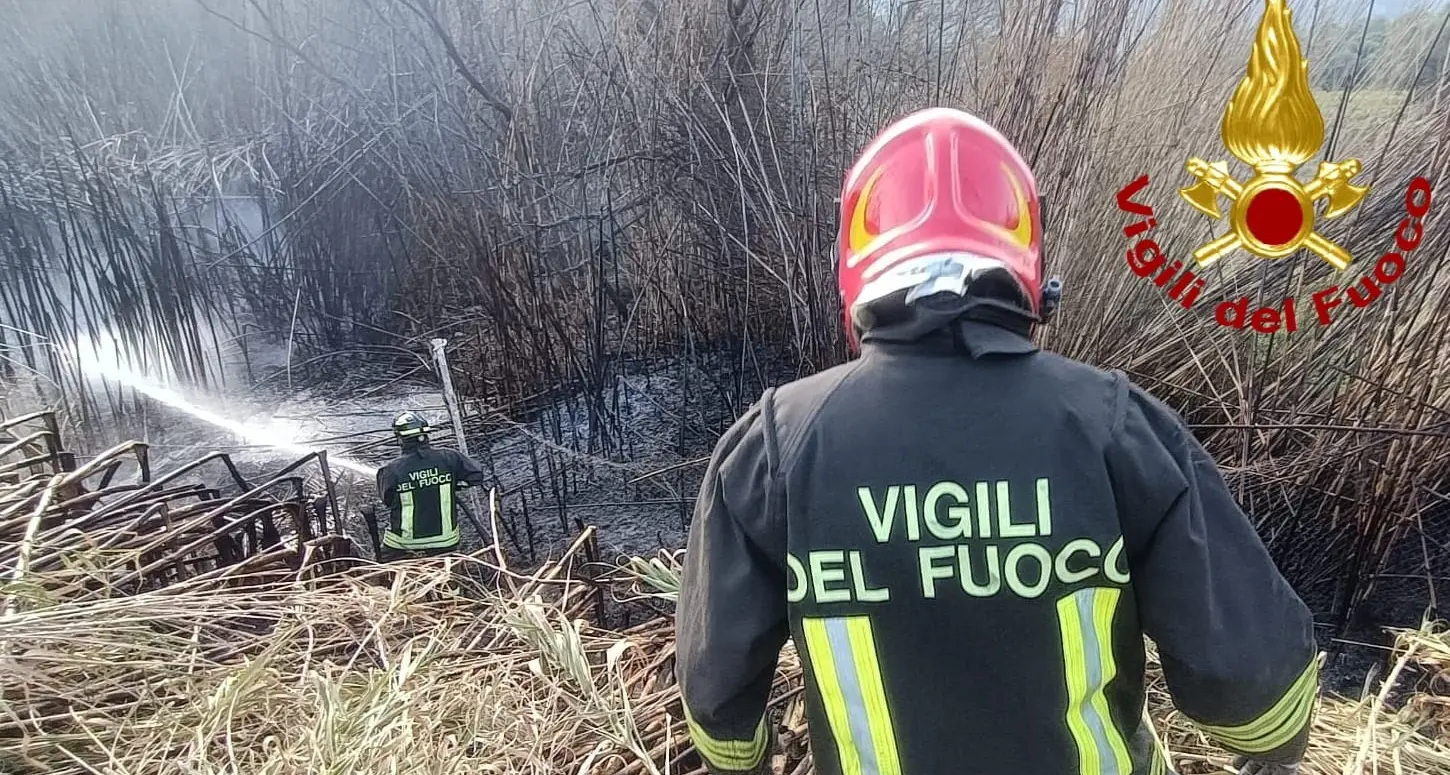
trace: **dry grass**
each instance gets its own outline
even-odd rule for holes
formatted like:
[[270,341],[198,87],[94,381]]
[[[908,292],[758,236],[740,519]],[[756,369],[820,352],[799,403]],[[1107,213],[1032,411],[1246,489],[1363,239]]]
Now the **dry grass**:
[[[1450,655],[1450,632],[1441,624],[1427,624],[1420,629],[1398,631],[1391,670],[1377,690],[1355,700],[1331,695],[1320,698],[1303,772],[1307,775],[1358,775],[1362,773],[1438,775],[1450,772]],[[1174,710],[1154,663],[1150,680],[1150,710],[1183,772],[1220,772],[1229,759],[1183,716]],[[1415,691],[1391,709],[1386,702],[1392,690],[1404,691],[1406,668],[1426,674]]]
[[[273,574],[241,584],[189,582],[131,597],[56,602],[12,615],[1,626],[0,768],[9,773],[523,773],[653,773],[697,771],[698,760],[689,750],[671,674],[672,640],[668,617],[620,632],[590,624],[590,585],[574,579],[572,554],[529,577],[500,572],[480,555],[379,565],[365,563],[318,581]],[[1424,690],[1396,711],[1383,705],[1384,690],[1361,702],[1323,700],[1306,775],[1378,773],[1450,774],[1450,740],[1444,680],[1450,670],[1450,637],[1428,629],[1401,634],[1396,671],[1415,664],[1440,674],[1439,695]],[[799,664],[788,646],[774,695],[783,746],[775,764],[781,772],[806,772]],[[1185,772],[1210,771],[1227,761],[1171,712],[1159,689],[1152,694],[1154,715]],[[638,591],[669,598],[677,564],[665,557]]]
[[[149,0],[83,13],[81,0],[21,3],[0,29],[0,307],[23,334],[0,327],[0,375],[45,373],[86,410],[83,380],[55,354],[80,328],[118,329],[122,345],[195,375],[219,341],[294,340],[299,358],[378,380],[362,364],[416,372],[421,341],[446,333],[459,389],[493,411],[557,389],[587,396],[588,438],[555,432],[556,451],[539,447],[539,498],[551,508],[566,506],[577,451],[628,463],[637,441],[614,385],[624,364],[657,356],[675,365],[726,351],[732,373],[683,387],[677,422],[660,437],[707,438],[716,419],[742,410],[766,383],[831,365],[845,356],[830,255],[843,170],[890,119],[932,103],[965,108],[988,118],[1025,151],[1048,198],[1049,268],[1068,282],[1061,319],[1045,333],[1048,347],[1095,364],[1121,368],[1186,414],[1226,469],[1292,581],[1335,628],[1364,612],[1372,594],[1399,600],[1380,575],[1424,575],[1447,554],[1389,562],[1395,546],[1435,545],[1446,517],[1450,372],[1440,354],[1450,322],[1441,259],[1450,247],[1440,202],[1428,215],[1423,243],[1387,297],[1322,329],[1306,320],[1309,294],[1331,283],[1350,284],[1310,256],[1272,263],[1237,254],[1207,273],[1206,301],[1189,314],[1128,272],[1114,190],[1147,173],[1165,254],[1185,259],[1214,226],[1177,199],[1186,157],[1222,158],[1218,120],[1247,61],[1260,4],[1225,0],[1033,0],[995,4],[637,0]],[[1342,89],[1320,92],[1332,159],[1360,158],[1374,193],[1325,231],[1355,254],[1354,281],[1392,244],[1406,182],[1423,174],[1440,186],[1450,168],[1450,95],[1442,9],[1385,28],[1380,57],[1361,51],[1362,6],[1334,1],[1297,8],[1296,27],[1320,86],[1327,67],[1362,65],[1341,117]],[[1305,330],[1273,339],[1213,325],[1213,301],[1245,295],[1262,304],[1296,296]],[[265,238],[239,234],[212,207],[241,191],[269,213]],[[210,312],[247,326],[209,336],[197,319]],[[52,281],[55,266],[78,278],[71,294]],[[110,289],[151,286],[155,298]]]
[[[703,7],[692,0],[476,2],[472,0],[154,0],[77,14],[60,3],[29,3],[6,21],[4,110],[0,110],[0,294],[19,327],[53,340],[42,345],[0,328],[2,369],[65,371],[53,351],[80,327],[118,328],[130,347],[155,346],[187,362],[205,350],[191,305],[234,314],[334,360],[399,351],[438,331],[453,332],[463,388],[503,405],[560,385],[597,393],[600,425],[610,422],[604,390],[620,358],[730,347],[741,373],[696,390],[737,409],[756,396],[755,365],[780,352],[802,373],[843,356],[829,255],[841,173],[866,140],[894,116],[929,103],[964,107],[987,117],[1026,150],[1048,194],[1052,270],[1069,280],[1066,308],[1047,341],[1055,350],[1128,372],[1190,415],[1301,591],[1323,601],[1331,625],[1344,623],[1378,586],[1391,548],[1445,521],[1450,373],[1442,354],[1450,319],[1441,271],[1450,236],[1437,205],[1422,246],[1391,297],[1326,329],[1268,341],[1185,315],[1127,272],[1113,190],[1147,172],[1167,254],[1185,258],[1208,228],[1175,199],[1186,155],[1219,156],[1218,115],[1245,63],[1254,20],[1237,2],[1145,0],[944,5],[905,3],[889,18],[851,0],[785,4],[747,0]],[[19,612],[5,623],[4,769],[71,772],[564,771],[674,765],[683,743],[667,679],[669,635],[663,623],[626,635],[566,626],[585,605],[570,598],[525,608],[515,594],[458,595],[433,564],[348,573],[323,586],[285,576],[243,589],[213,578],[119,600],[103,593],[145,545],[123,521],[108,532],[126,551],[90,553],[28,519],[50,488],[40,482],[28,512],[0,515],[1,546],[59,547],[6,588]],[[1440,183],[1450,169],[1450,80],[1398,100],[1388,88],[1351,96],[1332,156],[1361,158],[1377,192],[1329,230],[1367,264],[1387,246],[1401,210],[1394,190],[1419,173]],[[1362,749],[1385,772],[1444,772],[1444,744],[1400,734],[1411,724],[1370,703],[1326,704],[1316,773],[1340,772]],[[212,202],[236,186],[259,193],[279,227],[257,242],[168,223],[195,194]],[[1217,293],[1303,299],[1331,277],[1309,258],[1281,266],[1236,259],[1209,279]],[[1390,40],[1416,68],[1435,52],[1419,31]],[[49,273],[58,266],[87,281],[64,294]],[[1444,638],[1416,636],[1417,656],[1443,653]],[[111,290],[146,285],[165,292],[150,300]],[[798,700],[786,699],[787,726],[799,728]],[[1432,696],[1405,713],[1444,712]],[[1414,28],[1438,34],[1440,17],[1424,16]],[[610,672],[610,647],[634,642]],[[1199,751],[1168,717],[1169,737]],[[78,597],[77,577],[101,585]]]

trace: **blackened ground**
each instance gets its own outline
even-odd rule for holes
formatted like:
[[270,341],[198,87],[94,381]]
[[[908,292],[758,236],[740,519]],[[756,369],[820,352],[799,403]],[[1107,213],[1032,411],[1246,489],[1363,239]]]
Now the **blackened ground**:
[[[1418,628],[1425,617],[1443,616],[1450,589],[1450,510],[1441,502],[1411,522],[1395,540],[1377,573],[1357,573],[1356,543],[1360,540],[1354,525],[1343,518],[1335,523],[1313,498],[1301,500],[1294,512],[1257,514],[1257,526],[1279,568],[1314,613],[1320,646],[1329,656],[1323,676],[1327,687],[1344,695],[1358,696],[1369,671],[1382,668],[1393,640],[1385,628]],[[1361,591],[1356,605],[1355,590]]]
[[551,402],[526,419],[487,417],[482,432],[470,441],[471,450],[489,472],[491,485],[499,489],[506,544],[514,555],[528,562],[538,562],[564,549],[583,525],[594,525],[604,558],[622,555],[652,555],[656,550],[682,547],[698,485],[714,442],[736,416],[756,400],[767,384],[779,384],[796,376],[788,363],[767,364],[759,371],[741,369],[731,354],[718,354],[691,362],[629,363],[600,390]]
[[[705,462],[717,437],[766,387],[800,377],[795,364],[780,360],[742,368],[742,359],[728,351],[691,359],[621,363],[593,390],[574,389],[530,407],[502,411],[470,402],[466,412],[470,451],[488,470],[489,484],[499,492],[504,541],[511,563],[527,568],[563,551],[585,524],[596,527],[602,561],[682,547]],[[1385,627],[1415,627],[1450,594],[1450,508],[1427,511],[1398,539],[1360,606],[1348,606],[1354,579],[1355,531],[1316,516],[1313,504],[1300,503],[1293,513],[1257,512],[1257,523],[1278,565],[1315,614],[1321,645],[1331,655],[1325,679],[1330,690],[1357,696],[1369,670],[1382,668],[1389,642]],[[274,389],[209,399],[207,408],[257,428],[307,439],[373,466],[387,462],[394,453],[386,426],[402,409],[424,410],[440,428],[434,441],[453,445],[441,396],[433,387],[392,384],[385,387],[291,392]],[[98,449],[125,437],[157,442],[153,468],[159,471],[214,450],[233,452],[243,473],[255,482],[297,456],[261,445],[247,445],[177,410],[148,405],[143,414],[113,428]],[[372,477],[333,466],[347,529],[362,548],[371,544],[361,511],[378,506]],[[466,549],[486,545],[483,512],[464,523]],[[1254,482],[1247,482],[1246,504],[1267,501],[1253,496]],[[201,477],[217,485],[221,470],[213,469]]]

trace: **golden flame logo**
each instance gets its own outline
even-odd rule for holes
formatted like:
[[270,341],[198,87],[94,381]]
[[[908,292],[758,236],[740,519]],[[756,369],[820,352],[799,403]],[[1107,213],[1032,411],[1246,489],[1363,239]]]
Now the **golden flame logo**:
[[1316,178],[1302,185],[1292,173],[1319,152],[1324,140],[1324,121],[1309,86],[1308,61],[1304,59],[1284,0],[1268,0],[1245,73],[1226,108],[1221,125],[1222,140],[1230,153],[1255,171],[1255,175],[1242,185],[1229,175],[1226,161],[1209,163],[1195,157],[1188,160],[1185,168],[1200,181],[1178,192],[1191,206],[1214,219],[1224,218],[1216,199],[1221,196],[1231,201],[1228,233],[1194,251],[1199,266],[1207,266],[1240,247],[1262,258],[1281,258],[1305,247],[1341,271],[1353,260],[1345,249],[1315,232],[1315,202],[1328,199],[1323,218],[1332,219],[1354,208],[1370,189],[1349,183],[1363,168],[1358,159],[1320,163]]

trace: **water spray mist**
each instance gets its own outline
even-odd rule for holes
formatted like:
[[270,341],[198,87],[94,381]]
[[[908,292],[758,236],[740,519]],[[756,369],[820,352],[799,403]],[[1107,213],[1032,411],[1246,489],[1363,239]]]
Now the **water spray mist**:
[[[174,391],[123,365],[113,352],[109,357],[102,357],[94,339],[79,341],[72,351],[86,370],[118,382],[197,419],[227,431],[251,444],[273,448],[301,456],[322,451],[273,430],[232,420],[200,407]],[[377,467],[328,453],[328,462],[366,476],[376,476]]]

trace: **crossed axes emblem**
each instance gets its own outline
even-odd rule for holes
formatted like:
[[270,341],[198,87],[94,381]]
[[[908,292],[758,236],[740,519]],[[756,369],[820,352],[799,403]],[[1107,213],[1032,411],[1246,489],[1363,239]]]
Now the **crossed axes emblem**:
[[[1180,190],[1180,195],[1195,209],[1216,220],[1224,218],[1216,198],[1222,196],[1231,201],[1230,232],[1194,250],[1194,257],[1199,266],[1208,266],[1238,247],[1265,258],[1278,258],[1292,254],[1301,247],[1306,248],[1337,269],[1344,270],[1352,261],[1345,249],[1315,231],[1314,204],[1322,199],[1329,199],[1323,218],[1331,219],[1353,209],[1368,192],[1368,186],[1356,186],[1350,182],[1363,168],[1356,158],[1338,162],[1321,162],[1315,179],[1304,185],[1291,175],[1292,167],[1284,162],[1279,169],[1257,169],[1253,178],[1242,184],[1231,176],[1225,161],[1211,163],[1192,157],[1186,164],[1187,171],[1199,179],[1198,183]],[[1289,235],[1284,235],[1285,223],[1292,224],[1297,215],[1298,227]]]

